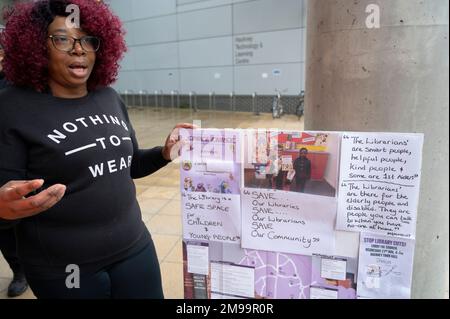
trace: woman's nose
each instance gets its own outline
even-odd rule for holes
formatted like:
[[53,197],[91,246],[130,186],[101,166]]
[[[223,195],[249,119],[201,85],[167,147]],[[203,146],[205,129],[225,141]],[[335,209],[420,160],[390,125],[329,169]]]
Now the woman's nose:
[[73,48],[72,53],[78,55],[82,55],[86,54],[85,50],[84,50],[79,41],[76,41]]

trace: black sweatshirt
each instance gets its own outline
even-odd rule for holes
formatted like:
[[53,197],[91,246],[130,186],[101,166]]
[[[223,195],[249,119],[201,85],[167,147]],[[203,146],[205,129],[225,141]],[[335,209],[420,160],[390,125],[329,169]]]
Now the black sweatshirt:
[[7,86],[7,82],[6,80],[3,72],[0,72],[0,90],[6,88]]
[[29,90],[10,87],[0,92],[0,186],[10,180],[29,180],[39,178],[45,179],[44,188],[59,183],[66,185],[67,189],[64,198],[52,208],[35,216],[22,219],[17,227],[19,257],[28,269],[47,269],[75,264],[99,265],[122,258],[140,242],[148,241],[148,232],[142,221],[140,209],[136,197],[135,186],[132,179],[146,176],[166,165],[168,161],[163,158],[161,146],[146,150],[140,150],[124,104],[113,89],[106,88],[91,92],[86,97],[75,99],[63,99]]

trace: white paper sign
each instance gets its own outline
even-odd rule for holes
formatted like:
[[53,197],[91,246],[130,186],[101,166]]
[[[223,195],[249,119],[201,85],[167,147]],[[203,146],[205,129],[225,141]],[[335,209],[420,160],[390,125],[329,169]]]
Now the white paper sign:
[[211,292],[220,293],[233,296],[240,296],[254,298],[254,268],[221,263],[217,263],[211,262]]
[[338,299],[338,290],[324,288],[316,287],[311,287],[310,290],[310,299]]
[[[203,163],[210,162],[210,168],[217,171],[218,167],[214,168],[214,161],[218,162],[222,161],[227,162],[234,162],[241,163],[240,152],[241,154],[241,137],[242,131],[238,129],[180,129],[180,141],[182,146],[181,151],[181,160],[196,163]],[[225,163],[226,171],[230,169],[229,164]]]
[[334,228],[336,215],[336,202],[335,198],[298,193],[274,190],[244,188],[242,194],[242,244],[243,248],[283,252],[296,254],[311,255],[315,253],[329,255],[334,254],[335,242]]
[[410,298],[411,289],[414,247],[414,241],[407,239],[389,237],[373,234],[361,233],[360,240],[360,249],[358,273],[357,293],[358,297],[386,299],[401,298],[405,299]]
[[423,134],[367,133],[343,133],[341,151],[340,180],[337,229],[352,231],[362,231],[409,238],[415,238],[416,219],[419,193]]
[[192,192],[186,192],[182,191],[183,233],[183,238],[189,240],[198,240],[224,242],[239,244],[241,239],[240,195],[214,193]]
[[344,260],[326,258],[322,258],[321,261],[321,277],[323,278],[339,280],[345,280],[346,278],[346,261]]
[[208,246],[192,245],[187,245],[187,252],[188,272],[197,274],[208,275],[209,273],[209,250]]

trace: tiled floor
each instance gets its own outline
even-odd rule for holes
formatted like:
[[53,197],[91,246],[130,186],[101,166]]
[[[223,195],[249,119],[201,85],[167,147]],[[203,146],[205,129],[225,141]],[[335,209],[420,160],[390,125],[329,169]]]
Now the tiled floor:
[[[141,207],[143,220],[151,232],[156,247],[161,267],[165,298],[183,298],[182,237],[182,227],[180,211],[179,170],[178,164],[174,162],[150,176],[135,181],[139,203]],[[147,108],[130,108],[129,113],[141,148],[149,148],[156,145],[161,145],[170,131],[176,123],[185,122],[192,123],[193,120],[201,120],[201,127],[228,128],[271,128],[303,130],[303,119],[298,120],[296,116],[285,116],[280,119],[272,119],[271,114],[263,114],[256,116],[249,113],[210,112],[204,111],[193,113],[188,110],[178,110]],[[0,298],[6,298],[6,289],[11,279],[12,274],[3,258],[0,258]],[[35,297],[29,289],[21,298],[26,299]]]

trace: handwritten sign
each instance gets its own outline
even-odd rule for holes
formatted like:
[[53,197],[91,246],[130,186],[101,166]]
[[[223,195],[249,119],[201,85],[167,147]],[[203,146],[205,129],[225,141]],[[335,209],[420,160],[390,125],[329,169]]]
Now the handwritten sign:
[[240,195],[229,194],[194,192],[188,192],[182,191],[183,233],[183,238],[188,240],[213,241],[239,244],[241,237]]
[[242,194],[242,248],[277,251],[296,254],[311,255],[315,253],[331,254],[334,250],[334,229],[336,213],[336,200],[332,198],[282,191],[244,188]]
[[368,133],[344,133],[342,137],[340,175],[340,183],[338,207],[337,229],[352,231],[364,231],[409,238],[415,238],[416,219],[420,182],[421,158],[423,139],[423,134]]
[[380,298],[384,299],[401,298],[410,298],[414,249],[414,241],[406,239],[388,237],[365,233],[361,233],[360,240],[360,249],[358,273],[357,296],[365,298]]

